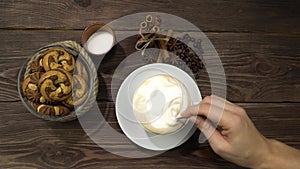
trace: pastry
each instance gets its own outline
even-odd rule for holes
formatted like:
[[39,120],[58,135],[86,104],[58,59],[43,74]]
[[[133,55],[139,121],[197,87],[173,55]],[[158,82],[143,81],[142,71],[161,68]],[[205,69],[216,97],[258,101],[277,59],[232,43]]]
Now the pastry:
[[54,105],[41,104],[36,107],[36,111],[46,115],[55,116],[64,116],[70,113],[70,110],[67,108],[61,105],[54,106]]
[[24,95],[28,100],[33,107],[34,107],[35,111],[45,115],[52,116],[64,116],[70,114],[70,112],[74,110],[74,106],[82,105],[88,96],[88,78],[89,76],[86,68],[81,61],[75,61],[76,58],[71,54],[62,48],[56,48],[58,47],[46,50],[36,59],[30,62],[27,68],[29,73],[25,78],[22,84],[21,89]]
[[32,62],[29,64],[29,65],[32,73],[37,72],[43,72],[43,68],[40,64],[40,60],[36,60]]
[[56,102],[64,100],[70,96],[72,92],[72,75],[68,72],[63,69],[56,69],[50,70],[43,74],[39,81],[41,95],[47,100],[51,102]]
[[22,90],[24,94],[25,96],[26,94],[27,99],[33,102],[38,102],[41,95],[40,93],[38,83],[39,85],[39,80],[43,73],[39,72],[34,72],[27,77],[22,84]]
[[63,49],[59,48],[52,48],[47,51],[47,52],[43,57],[41,61],[42,65],[46,72],[47,71],[54,69],[61,68],[71,73],[72,73],[73,70],[75,66],[75,60],[73,56]]
[[74,76],[75,74],[80,76],[81,77],[87,82],[89,78],[88,73],[85,67],[81,61],[76,61],[76,63],[74,71]]
[[87,83],[86,82],[82,77],[78,75],[74,75],[73,78],[73,92],[71,96],[70,96],[65,100],[62,103],[67,106],[70,107],[81,105],[86,99],[88,95]]

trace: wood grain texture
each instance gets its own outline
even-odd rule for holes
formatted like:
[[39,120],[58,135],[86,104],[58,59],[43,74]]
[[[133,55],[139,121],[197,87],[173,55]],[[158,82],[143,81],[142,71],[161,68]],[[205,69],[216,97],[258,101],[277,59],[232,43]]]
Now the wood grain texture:
[[[219,54],[221,60],[225,71],[227,83],[227,98],[232,101],[245,102],[300,102],[300,97],[298,94],[300,91],[300,44],[298,43],[300,39],[300,35],[269,34],[233,33],[206,33],[214,45]],[[16,88],[17,80],[17,74],[21,66],[27,57],[33,54],[39,48],[53,42],[65,40],[73,40],[80,42],[81,31],[45,30],[1,30],[0,35],[3,39],[0,43],[2,47],[0,50],[0,90],[0,101],[17,101],[19,100]],[[123,61],[125,57],[136,51],[134,47],[136,40],[134,36],[121,42],[114,51],[107,55],[100,65],[99,76],[101,82],[99,99],[105,99],[112,102],[111,94],[111,88],[116,92],[120,84],[111,85],[111,79],[118,65]],[[204,70],[198,80],[198,84],[203,95],[205,96],[211,94],[210,82],[207,74]],[[133,61],[126,64],[126,70],[131,70],[139,65]],[[211,74],[217,79],[220,78],[217,71]],[[119,82],[125,79],[120,78]],[[214,62],[209,63],[214,65]],[[215,65],[216,69],[219,66]]]
[[[280,0],[275,2],[271,0],[260,1],[258,0],[246,0],[248,1],[235,0],[230,2],[226,1],[213,0],[191,1],[182,1],[172,0],[164,1],[160,0],[146,1],[131,0],[121,1],[117,1],[103,0],[99,1],[83,0],[70,0],[66,1],[52,0],[54,1],[45,0],[41,1],[35,0],[27,2],[20,0],[9,0],[0,2],[0,28],[36,28],[43,29],[47,28],[52,29],[82,29],[86,26],[94,22],[102,22],[106,23],[123,16],[139,12],[152,11],[157,11],[172,14],[187,19],[198,27],[205,31],[240,32],[272,32],[299,33],[300,24],[299,23],[299,14],[298,10],[300,3],[294,0]],[[119,29],[125,29],[128,27],[124,26]],[[129,22],[128,25],[135,24]]]
[[[123,158],[110,153],[99,147],[87,136],[77,120],[67,123],[58,123],[48,122],[37,118],[29,113],[24,107],[20,101],[13,104],[0,103],[1,110],[0,127],[0,168],[6,168],[10,167],[21,168],[27,167],[38,168],[62,168],[66,167],[79,168],[84,168],[88,167],[93,168],[139,168],[143,167],[168,169],[172,166],[178,168],[186,168],[187,164],[192,168],[201,168],[205,169],[212,168],[241,168],[223,160],[212,151],[207,143],[201,144],[196,143],[199,135],[198,131],[185,143],[179,147],[152,158],[134,159]],[[300,108],[300,103],[288,104],[290,103],[275,104],[265,103],[253,104],[240,103],[239,105],[245,108],[257,127],[266,137],[277,139],[297,148],[300,148],[300,134],[298,130],[300,126],[300,115],[298,112]],[[116,130],[122,133],[117,123],[114,111],[114,104],[106,102],[98,103],[107,122]],[[112,140],[109,144],[114,144],[121,149],[122,145],[118,145],[117,142]],[[287,112],[291,112],[287,117]]]
[[[300,149],[300,94],[300,24],[299,1],[293,0],[233,0],[229,1],[221,0],[182,1],[176,0],[153,0],[149,1],[139,0],[125,0],[121,1],[101,0],[40,0],[23,1],[19,0],[0,0],[0,115],[0,168],[108,168],[156,168],[167,169],[171,168],[214,169],[237,169],[242,168],[224,160],[214,153],[207,143],[199,144],[197,140],[200,133],[198,130],[185,144],[152,158],[132,159],[118,156],[105,150],[92,141],[82,128],[78,120],[66,123],[54,123],[41,120],[30,114],[22,104],[17,92],[17,74],[26,58],[31,55],[39,48],[50,43],[67,40],[72,40],[80,42],[81,33],[86,26],[96,22],[108,23],[123,16],[139,12],[156,11],[175,15],[186,19],[204,31],[215,47],[218,52],[226,74],[227,86],[227,98],[245,108],[248,114],[260,132],[268,138],[276,139],[296,148]],[[112,77],[119,64],[129,55],[135,51],[134,46],[137,37],[130,37],[120,42],[105,58],[101,63],[98,75],[100,82],[100,91],[97,99],[99,108],[109,125],[119,133],[123,134],[117,122],[111,90],[118,91],[118,83],[111,84]],[[116,33],[123,35],[133,31],[133,27],[144,19],[144,15],[132,20],[124,22],[117,21],[113,23]],[[113,148],[118,151],[128,151],[129,147],[123,140],[118,140],[108,134],[99,133],[105,145]],[[203,70],[197,82],[203,96],[211,95],[211,85],[207,73]],[[124,64],[127,70],[115,78],[117,82],[122,82],[124,76],[140,64],[133,60]],[[162,23],[176,25],[176,31],[193,34],[193,30],[189,30],[186,25],[177,23],[170,18]],[[212,57],[208,57],[209,63],[216,67],[220,66]],[[215,69],[213,75],[215,79],[221,79],[220,72]],[[96,118],[87,122],[95,125],[99,123]],[[209,55],[211,51],[206,51]]]

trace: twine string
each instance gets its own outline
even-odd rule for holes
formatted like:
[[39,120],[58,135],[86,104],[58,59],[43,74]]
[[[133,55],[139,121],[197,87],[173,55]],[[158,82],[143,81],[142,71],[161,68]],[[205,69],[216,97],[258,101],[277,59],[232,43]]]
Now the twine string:
[[[168,30],[168,36],[164,38],[158,36],[158,34],[160,31],[160,27],[161,21],[160,17],[156,17],[155,21],[154,21],[152,16],[151,15],[147,15],[146,18],[146,20],[140,23],[139,35],[142,37],[136,42],[135,49],[139,51],[142,51],[142,56],[144,56],[145,52],[145,51],[149,46],[149,45],[155,41],[164,41],[165,46],[166,45],[170,38],[169,39],[170,34]],[[144,35],[150,33],[152,35],[149,39],[149,35],[147,36]]]

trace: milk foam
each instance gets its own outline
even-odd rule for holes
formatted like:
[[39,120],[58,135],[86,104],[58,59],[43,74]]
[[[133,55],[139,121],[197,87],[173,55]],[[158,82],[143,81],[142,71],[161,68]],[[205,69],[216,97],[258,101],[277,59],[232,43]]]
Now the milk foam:
[[167,134],[175,131],[184,126],[185,120],[181,121],[176,120],[176,117],[179,113],[187,108],[187,106],[191,105],[189,94],[184,85],[176,79],[168,75],[156,75],[145,80],[137,89],[134,94],[133,99],[133,105],[134,113],[138,121],[148,130],[154,133],[159,134]]

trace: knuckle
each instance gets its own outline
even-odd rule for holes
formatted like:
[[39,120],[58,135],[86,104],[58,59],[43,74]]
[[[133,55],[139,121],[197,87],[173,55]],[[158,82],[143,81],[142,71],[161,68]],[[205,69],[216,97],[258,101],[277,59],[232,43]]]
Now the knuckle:
[[235,126],[241,126],[243,122],[243,120],[241,116],[239,115],[232,115],[231,120],[232,124]]
[[204,133],[209,133],[212,129],[212,125],[207,121],[205,121],[201,127],[201,131]]
[[240,114],[245,115],[246,113],[245,109],[239,106],[238,107],[237,109]]
[[227,153],[225,146],[222,144],[216,144],[213,149],[214,149],[214,151],[218,154],[223,154]]
[[192,105],[194,106],[189,106],[191,107],[187,108],[185,113],[187,116],[191,116],[198,113],[199,109],[199,105]]
[[199,106],[199,107],[206,108],[210,106],[210,104],[205,102],[201,102]]
[[204,103],[209,103],[210,105],[212,97],[210,96],[206,96],[203,100]]
[[248,116],[247,113],[245,109],[241,108],[241,111],[242,115],[247,116]]
[[210,108],[210,104],[205,102],[201,102],[198,107],[199,109],[199,111],[206,112],[208,112]]

